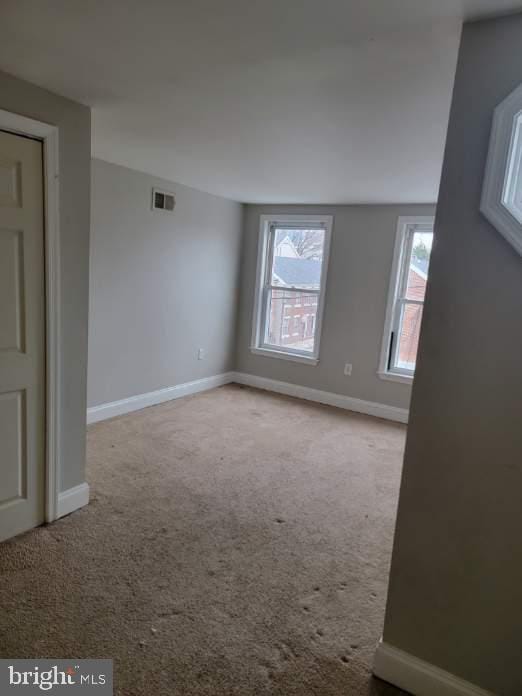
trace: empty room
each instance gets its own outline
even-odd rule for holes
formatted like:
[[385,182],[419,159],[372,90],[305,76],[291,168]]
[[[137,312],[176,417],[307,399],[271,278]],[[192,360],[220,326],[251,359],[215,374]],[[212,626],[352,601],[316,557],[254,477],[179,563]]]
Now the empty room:
[[77,691],[126,696],[520,696],[521,508],[522,321],[522,2],[511,0],[384,0],[151,1],[5,0],[0,9],[0,694]]

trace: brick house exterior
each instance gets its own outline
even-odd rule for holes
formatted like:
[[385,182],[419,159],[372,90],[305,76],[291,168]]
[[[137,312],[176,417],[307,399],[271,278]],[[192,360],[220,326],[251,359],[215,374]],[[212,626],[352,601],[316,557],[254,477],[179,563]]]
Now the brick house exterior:
[[[423,309],[422,305],[407,304],[404,309],[404,313],[399,340],[399,350],[398,359],[399,365],[406,366],[414,368],[416,361]],[[412,300],[424,301],[426,286],[429,260],[420,260],[412,257],[409,271],[407,291],[406,295],[407,299]]]
[[[316,321],[318,296],[314,293],[297,292],[281,288],[281,290],[273,290],[269,309],[268,342],[273,345],[312,352]],[[272,282],[276,285],[305,289],[319,290],[320,285],[321,261],[313,259],[302,258],[297,255],[289,240],[284,240],[275,252],[274,259]]]
[[[290,287],[318,290],[320,285],[321,261],[299,257],[291,241],[287,237],[278,245],[273,258],[272,285],[282,285],[281,289],[273,290],[270,304],[267,342],[272,345],[313,352],[313,344],[316,322],[318,297],[316,293],[296,292],[283,288]],[[422,305],[405,303],[399,339],[398,364],[403,367],[414,369],[416,360],[422,316]],[[407,300],[424,301],[426,287],[429,259],[419,259],[412,255],[409,271],[406,296]]]

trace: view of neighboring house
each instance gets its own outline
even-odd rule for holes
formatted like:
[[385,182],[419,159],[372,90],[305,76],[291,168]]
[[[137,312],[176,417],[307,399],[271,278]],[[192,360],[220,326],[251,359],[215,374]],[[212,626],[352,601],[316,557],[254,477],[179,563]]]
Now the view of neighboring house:
[[[399,339],[399,355],[398,360],[399,366],[408,369],[415,369],[416,358],[417,354],[422,316],[423,304],[405,304]],[[429,264],[429,257],[420,258],[413,253],[411,259],[408,278],[407,293],[408,300],[424,302]]]
[[275,248],[272,276],[274,285],[279,285],[290,288],[299,288],[299,291],[281,289],[273,292],[270,305],[270,317],[267,342],[272,345],[289,347],[297,350],[312,351],[317,313],[318,292],[306,292],[306,290],[319,291],[322,261],[300,256],[290,237],[285,237]]
[[[312,351],[315,325],[317,314],[317,303],[318,295],[314,292],[306,293],[305,290],[317,291],[320,286],[321,260],[301,257],[291,239],[287,236],[277,244],[274,254],[273,271],[272,276],[274,285],[280,285],[285,288],[300,288],[299,292],[294,290],[282,289],[273,292],[270,304],[270,319],[267,343],[277,346],[288,347],[297,350]],[[398,362],[400,367],[414,370],[416,361],[422,316],[423,305],[407,303],[404,308],[399,335],[399,351]],[[429,255],[416,255],[414,248],[410,263],[406,295],[409,301],[424,301],[429,263]]]

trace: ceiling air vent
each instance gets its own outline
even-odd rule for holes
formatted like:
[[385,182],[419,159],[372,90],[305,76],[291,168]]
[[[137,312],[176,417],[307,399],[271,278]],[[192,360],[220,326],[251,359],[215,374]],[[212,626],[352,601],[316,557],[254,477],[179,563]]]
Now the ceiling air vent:
[[152,196],[152,210],[160,210],[166,212],[173,212],[175,205],[175,197],[173,193],[162,190],[153,187]]

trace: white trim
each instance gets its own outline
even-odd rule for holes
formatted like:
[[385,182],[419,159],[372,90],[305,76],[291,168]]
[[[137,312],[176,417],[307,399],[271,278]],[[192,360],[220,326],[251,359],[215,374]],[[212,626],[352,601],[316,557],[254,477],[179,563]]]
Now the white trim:
[[401,373],[397,370],[392,371],[388,370],[388,362],[390,347],[390,342],[395,316],[395,307],[402,276],[401,270],[403,266],[406,249],[407,232],[410,227],[420,225],[434,225],[435,216],[401,216],[398,218],[388,294],[386,308],[384,328],[377,374],[380,378],[411,385],[413,378],[413,374]]
[[[258,250],[256,272],[251,347],[251,352],[266,351],[262,353],[271,357],[291,359],[285,356],[302,357],[307,364],[312,364],[319,359],[323,317],[324,313],[329,260],[333,222],[333,216],[327,215],[261,215],[258,242]],[[319,298],[316,313],[314,352],[309,356],[305,352],[283,347],[273,349],[264,343],[262,339],[264,309],[264,293],[266,274],[266,266],[270,227],[276,223],[293,224],[297,226],[323,224],[325,234],[321,272],[320,289],[317,293]],[[304,293],[311,291],[300,287],[294,290]],[[282,287],[280,289],[291,291],[295,289]]]
[[286,395],[329,405],[348,410],[402,423],[408,423],[408,410],[384,404],[362,400],[347,396],[274,380],[245,373],[235,372],[231,381],[241,384]]
[[309,357],[299,354],[300,355],[274,349],[262,348],[251,346],[250,351],[255,354],[267,357],[281,359],[296,362],[314,365],[318,364],[318,359],[311,356]]
[[61,297],[60,274],[59,186],[59,129],[55,126],[38,121],[8,111],[0,110],[0,129],[16,134],[27,135],[40,139],[43,143],[45,204],[44,216],[45,228],[45,272],[46,294],[46,473],[45,518],[48,523],[57,518],[61,454],[61,408],[60,404],[61,384],[61,342],[60,301]]
[[115,401],[87,408],[87,423],[91,424],[111,418],[192,394],[211,389],[230,383],[233,379],[234,372],[221,374],[173,386]]
[[496,108],[494,113],[480,207],[482,213],[488,220],[522,256],[522,225],[504,203],[508,193],[509,185],[509,180],[512,175],[512,156],[514,151],[516,130],[514,126],[515,118],[520,114],[522,107],[522,85],[517,88],[502,102]]
[[378,371],[377,373],[379,378],[388,381],[405,384],[411,387],[414,379],[414,375],[401,374],[387,371]]
[[89,502],[90,489],[88,484],[85,482],[67,490],[59,493],[58,497],[57,512],[56,518],[60,518],[73,512],[82,507],[86,506]]
[[381,641],[376,651],[373,669],[373,673],[378,677],[416,696],[494,696],[493,692],[484,690],[456,676],[410,654]]
[[348,410],[402,423],[408,423],[408,410],[379,403],[366,401],[347,396],[265,378],[250,374],[238,372],[229,372],[166,388],[116,401],[95,406],[87,409],[87,423],[91,424],[168,401],[211,389],[230,383],[240,384],[316,402],[330,405]]

